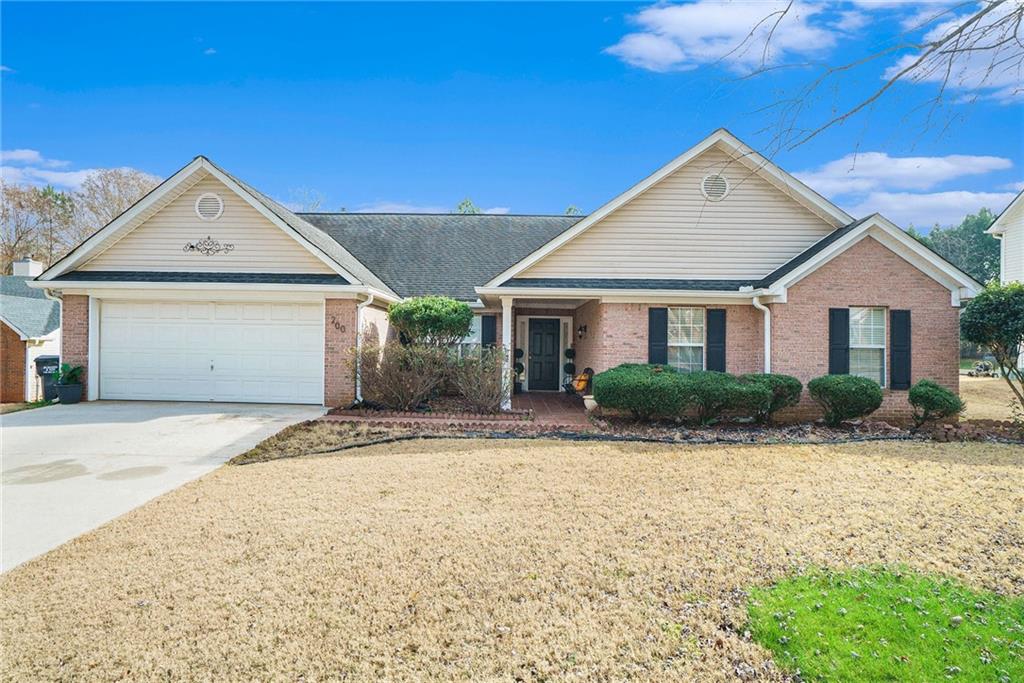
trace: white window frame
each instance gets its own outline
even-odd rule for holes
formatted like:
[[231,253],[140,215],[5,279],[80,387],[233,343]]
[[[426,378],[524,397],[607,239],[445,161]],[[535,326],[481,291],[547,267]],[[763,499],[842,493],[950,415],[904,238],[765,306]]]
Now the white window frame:
[[[698,306],[672,306],[668,310],[693,310],[700,311],[702,322],[702,338],[700,344],[689,342],[673,342],[671,338],[671,323],[669,323],[669,329],[667,335],[667,345],[669,348],[674,347],[701,347],[701,371],[706,370],[707,356],[707,335],[706,308]],[[672,365],[681,371],[682,369],[676,366]]]
[[888,312],[885,307],[873,306],[857,306],[848,308],[850,312],[849,317],[850,321],[848,334],[852,336],[853,327],[854,311],[861,310],[877,310],[882,312],[882,328],[883,332],[881,345],[859,343],[855,345],[851,338],[848,345],[851,352],[855,349],[881,349],[882,362],[880,387],[886,388],[888,370],[887,366],[888,344],[889,333],[888,332]]
[[457,358],[461,359],[469,353],[478,352],[482,347],[482,315],[476,314],[473,317],[469,334],[464,337],[454,345],[453,350]]

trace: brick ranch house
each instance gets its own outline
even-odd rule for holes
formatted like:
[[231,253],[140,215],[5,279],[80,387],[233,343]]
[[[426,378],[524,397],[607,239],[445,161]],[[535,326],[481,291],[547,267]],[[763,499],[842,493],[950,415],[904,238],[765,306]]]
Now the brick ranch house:
[[906,388],[922,377],[958,390],[958,309],[981,285],[878,214],[856,220],[724,130],[719,130],[587,216],[435,215],[294,213],[199,156],[31,283],[63,298],[63,360],[87,367],[87,399],[295,402],[335,406],[353,401],[358,392],[350,362],[356,344],[388,337],[386,306],[405,297],[437,293],[466,301],[478,312],[468,343],[496,344],[524,351],[526,391],[557,391],[563,382],[564,349],[575,348],[575,365],[600,371],[624,362],[664,362],[686,369],[790,373],[805,382],[824,373],[855,373],[875,378],[885,389],[884,414],[906,412]]

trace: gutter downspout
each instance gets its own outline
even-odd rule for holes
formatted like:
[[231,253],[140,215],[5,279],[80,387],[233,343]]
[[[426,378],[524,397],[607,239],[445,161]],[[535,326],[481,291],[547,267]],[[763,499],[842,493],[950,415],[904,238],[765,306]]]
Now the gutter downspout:
[[752,300],[753,306],[763,312],[764,326],[763,324],[764,334],[764,373],[771,373],[771,312],[769,308],[761,303],[760,296],[755,296]]
[[356,314],[356,363],[355,386],[355,398],[356,402],[362,402],[361,383],[361,361],[362,339],[362,313],[363,309],[373,303],[376,294],[369,293],[366,300],[357,304]]

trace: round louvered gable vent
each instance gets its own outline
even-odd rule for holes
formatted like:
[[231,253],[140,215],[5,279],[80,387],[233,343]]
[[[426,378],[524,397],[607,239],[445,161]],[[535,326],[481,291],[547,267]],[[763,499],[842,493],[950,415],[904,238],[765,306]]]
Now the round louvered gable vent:
[[203,220],[210,221],[218,219],[223,214],[223,201],[217,194],[211,193],[204,193],[197,198],[195,205],[195,210],[197,215]]
[[716,173],[705,176],[701,183],[701,190],[703,195],[710,201],[719,201],[725,198],[729,191],[729,184],[727,178],[723,175]]

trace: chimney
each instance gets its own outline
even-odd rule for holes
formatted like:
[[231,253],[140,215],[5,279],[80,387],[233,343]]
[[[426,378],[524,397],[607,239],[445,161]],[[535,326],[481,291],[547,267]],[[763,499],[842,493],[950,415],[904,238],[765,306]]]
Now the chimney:
[[35,277],[39,275],[43,272],[43,264],[29,257],[26,257],[13,262],[13,275],[18,276],[24,276]]

